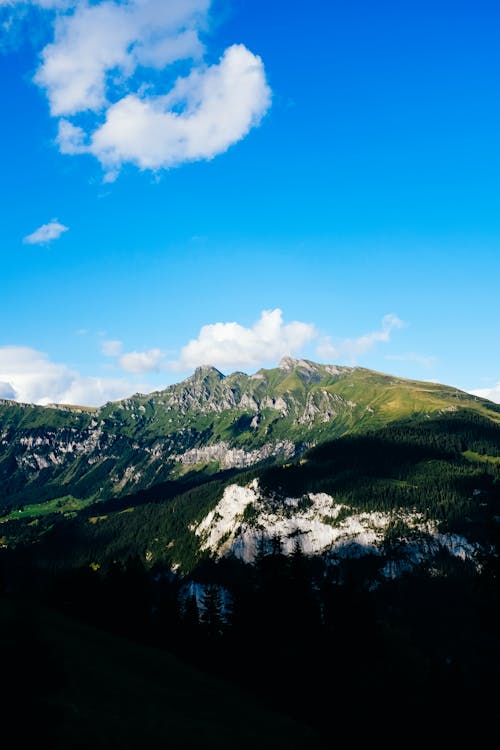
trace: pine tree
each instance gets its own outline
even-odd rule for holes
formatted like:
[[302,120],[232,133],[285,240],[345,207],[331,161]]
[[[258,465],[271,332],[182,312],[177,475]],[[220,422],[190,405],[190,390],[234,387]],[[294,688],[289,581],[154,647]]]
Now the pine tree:
[[197,599],[194,593],[191,593],[186,599],[182,611],[181,619],[184,630],[188,632],[192,632],[196,631],[200,623],[200,617]]
[[223,633],[224,626],[223,611],[223,605],[221,591],[219,586],[215,584],[210,584],[205,590],[203,597],[201,616],[201,623],[206,636],[211,639],[218,639]]

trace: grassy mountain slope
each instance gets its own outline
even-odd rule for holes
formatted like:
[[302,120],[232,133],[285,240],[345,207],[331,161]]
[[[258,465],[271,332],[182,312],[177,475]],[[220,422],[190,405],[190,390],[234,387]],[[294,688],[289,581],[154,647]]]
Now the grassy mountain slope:
[[[300,498],[312,493],[327,493],[345,508],[342,519],[349,513],[381,513],[398,516],[399,511],[415,512],[437,524],[440,532],[460,534],[473,543],[490,544],[495,527],[495,517],[500,516],[500,425],[468,409],[417,419],[400,420],[381,428],[337,438],[314,447],[297,459],[282,465],[260,466],[210,475],[193,472],[177,481],[155,485],[147,490],[104,501],[66,513],[53,509],[34,517],[12,514],[0,524],[0,542],[8,546],[23,546],[42,566],[73,567],[97,564],[104,568],[113,559],[125,559],[131,554],[138,555],[147,565],[179,566],[184,573],[192,570],[207,554],[200,549],[200,539],[192,530],[216,507],[228,485],[247,486],[255,477],[278,515],[288,513],[286,497]],[[335,527],[342,521],[340,517],[326,521]],[[402,541],[408,529],[395,529]]]
[[72,498],[85,504],[97,499],[120,496],[178,477],[191,470],[217,471],[222,468],[251,466],[265,459],[288,459],[309,447],[344,434],[366,431],[400,419],[425,417],[464,408],[495,422],[500,421],[500,406],[445,386],[401,379],[359,368],[344,368],[285,358],[277,369],[261,370],[253,375],[237,373],[225,377],[213,367],[200,368],[187,380],[146,396],[139,395],[95,409],[28,406],[6,401],[0,401],[0,506],[18,507],[60,499]]

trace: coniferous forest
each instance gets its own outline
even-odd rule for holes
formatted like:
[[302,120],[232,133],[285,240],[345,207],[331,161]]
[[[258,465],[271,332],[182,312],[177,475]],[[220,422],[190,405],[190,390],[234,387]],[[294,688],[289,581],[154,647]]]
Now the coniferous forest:
[[[11,692],[10,721],[15,722],[17,701],[29,701],[42,737],[51,711],[60,713],[60,726],[79,726],[69,714],[88,711],[88,696],[65,700],[71,680],[57,654],[78,632],[86,643],[100,635],[122,645],[125,659],[135,663],[134,649],[144,648],[152,660],[175,659],[177,672],[167,665],[165,680],[186,680],[186,670],[195,670],[230,692],[240,690],[254,710],[291,722],[276,741],[299,747],[334,747],[339,739],[353,734],[359,739],[384,738],[389,745],[411,727],[412,736],[425,735],[434,726],[446,736],[458,735],[473,721],[486,728],[495,718],[500,659],[498,581],[500,494],[500,428],[474,415],[456,414],[422,422],[395,423],[383,429],[322,444],[295,462],[207,476],[196,485],[189,478],[115,501],[103,501],[99,510],[102,520],[95,522],[95,506],[69,518],[49,517],[34,526],[11,521],[3,527],[17,525],[18,539],[1,553],[3,641],[18,644],[4,654],[4,669],[17,688]],[[438,520],[442,530],[466,534],[478,544],[475,560],[454,557],[445,549],[394,578],[382,575],[379,555],[336,557],[304,554],[299,535],[291,554],[284,554],[282,538],[262,533],[254,563],[246,564],[234,557],[215,558],[197,548],[192,534],[185,532],[190,518],[201,517],[230,482],[246,484],[256,477],[275,499],[327,491],[356,508],[370,511],[409,507]],[[397,562],[412,533],[403,521],[396,519],[386,532],[382,552],[385,561]],[[143,552],[150,537],[165,538],[178,534],[177,554],[184,565],[174,572],[168,553],[148,563]],[[65,635],[47,648],[46,619],[55,617]],[[192,698],[194,715],[203,715],[205,698]],[[93,719],[110,733],[102,714]],[[151,727],[152,743],[163,728]],[[23,654],[22,680],[16,654]],[[93,678],[99,682],[100,656]],[[53,736],[48,745],[68,741]]]

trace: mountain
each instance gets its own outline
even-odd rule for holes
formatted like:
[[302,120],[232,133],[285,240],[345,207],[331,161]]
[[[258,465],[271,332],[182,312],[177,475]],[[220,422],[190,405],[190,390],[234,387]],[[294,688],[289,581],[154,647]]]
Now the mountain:
[[303,552],[337,561],[341,557],[375,556],[377,575],[394,576],[444,552],[454,558],[475,560],[490,543],[492,519],[499,514],[500,460],[500,406],[445,386],[401,379],[359,368],[340,367],[284,358],[277,369],[226,376],[211,367],[198,368],[189,379],[147,396],[139,395],[95,409],[32,406],[3,402],[0,408],[1,441],[0,474],[4,510],[0,525],[0,546],[37,542],[36,553],[58,565],[98,564],[136,554],[150,566],[160,562],[189,573],[205,557],[251,562],[278,537],[284,551],[291,554],[299,544]]
[[[343,368],[287,358],[275,369],[224,376],[212,367],[200,368],[184,382],[147,396],[139,395],[96,409],[33,406],[2,402],[0,409],[0,473],[3,513],[0,517],[0,627],[3,601],[40,602],[84,623],[107,631],[112,640],[51,621],[51,645],[69,667],[63,688],[44,690],[42,704],[34,682],[34,714],[49,700],[72,738],[102,726],[106,740],[120,724],[136,748],[171,731],[178,734],[176,693],[188,674],[175,666],[168,653],[257,696],[277,712],[296,717],[319,732],[325,747],[337,745],[339,736],[365,731],[370,742],[383,714],[390,722],[380,731],[397,742],[409,726],[426,738],[439,727],[448,742],[455,715],[468,718],[476,733],[497,715],[495,698],[500,678],[498,567],[500,547],[500,407],[447,386],[405,380],[359,368]],[[195,677],[185,698],[194,733],[213,707]],[[12,650],[12,672],[33,641],[32,632],[20,629],[19,648]],[[231,742],[246,720],[245,696],[235,691],[237,726],[227,735]],[[128,708],[121,714],[105,688],[109,676]],[[130,639],[162,651],[143,652],[113,639]],[[290,723],[272,746],[290,746]],[[208,721],[213,736],[222,724],[212,716]],[[175,707],[160,720],[165,699]],[[297,744],[308,746],[301,729],[297,726]]]
[[360,368],[338,367],[285,357],[277,368],[260,370],[251,376],[240,372],[225,376],[213,367],[200,367],[185,381],[148,395],[138,395],[95,409],[59,406],[42,407],[0,400],[0,506],[11,510],[32,504],[53,502],[69,511],[96,500],[121,496],[200,471],[211,474],[222,469],[250,467],[264,461],[291,460],[315,445],[349,433],[358,433],[380,428],[396,420],[425,418],[464,409],[497,423],[500,419],[500,406],[446,386],[401,379]]

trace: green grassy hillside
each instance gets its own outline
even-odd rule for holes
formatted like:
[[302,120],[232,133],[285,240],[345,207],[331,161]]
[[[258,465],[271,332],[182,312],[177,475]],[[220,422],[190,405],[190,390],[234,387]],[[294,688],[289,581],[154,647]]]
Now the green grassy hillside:
[[130,554],[137,555],[148,565],[180,566],[182,573],[192,570],[204,557],[192,528],[215,507],[228,483],[244,485],[258,477],[262,490],[275,497],[300,497],[312,492],[327,492],[338,502],[361,512],[411,510],[439,523],[442,531],[462,533],[469,539],[488,545],[495,527],[495,517],[500,516],[500,425],[467,409],[419,419],[415,418],[393,422],[387,426],[321,443],[294,461],[281,465],[268,465],[210,475],[194,472],[177,481],[155,485],[147,490],[78,508],[70,497],[60,509],[44,503],[36,517],[37,505],[19,513],[13,513],[0,524],[0,542],[6,546],[24,548],[41,566],[74,567],[96,564],[104,567],[116,559],[125,560]]
[[139,394],[96,410],[25,406],[6,401],[0,402],[0,506],[8,516],[29,505],[55,502],[61,509],[68,495],[85,504],[90,501],[126,495],[181,476],[190,471],[215,472],[221,469],[254,465],[265,459],[287,460],[313,446],[346,434],[358,434],[405,419],[419,420],[464,409],[495,423],[500,422],[500,406],[443,385],[406,380],[359,368],[340,368],[287,358],[278,368],[260,371],[252,375],[234,373],[226,377],[213,368],[200,368],[187,380],[146,396]]

